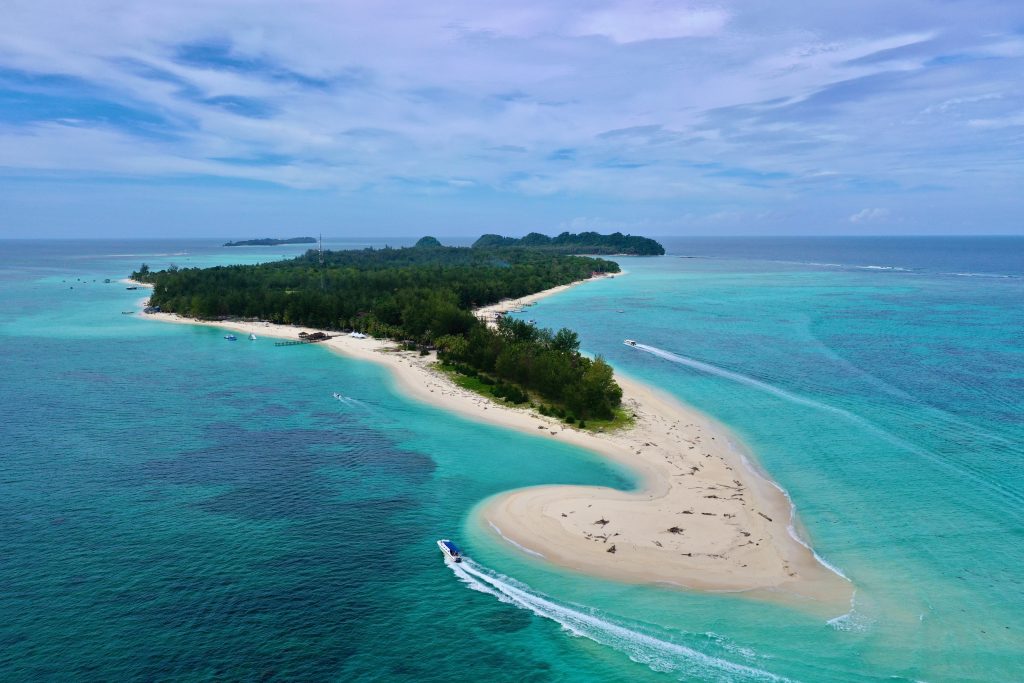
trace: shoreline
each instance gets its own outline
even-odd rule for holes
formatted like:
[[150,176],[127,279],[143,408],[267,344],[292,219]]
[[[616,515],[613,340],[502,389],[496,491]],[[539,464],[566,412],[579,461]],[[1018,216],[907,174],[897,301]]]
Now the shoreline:
[[[457,386],[433,366],[437,355],[399,350],[393,342],[344,335],[319,343],[342,355],[387,366],[398,389],[412,398],[467,418],[571,444],[615,461],[638,476],[637,491],[567,485],[546,485],[503,492],[478,503],[474,512],[483,528],[528,557],[603,578],[630,583],[662,585],[691,590],[738,593],[754,599],[782,602],[831,617],[848,611],[853,591],[852,583],[825,565],[793,529],[800,527],[786,491],[751,465],[753,458],[724,425],[668,395],[615,371],[623,393],[623,407],[636,415],[633,427],[609,433],[584,432],[526,409],[508,407]],[[200,325],[294,341],[300,331],[314,332],[318,329],[259,322],[199,321],[168,313],[136,314],[141,317],[180,324]],[[591,280],[584,280],[478,309],[476,315],[492,322],[495,312],[521,307]]]

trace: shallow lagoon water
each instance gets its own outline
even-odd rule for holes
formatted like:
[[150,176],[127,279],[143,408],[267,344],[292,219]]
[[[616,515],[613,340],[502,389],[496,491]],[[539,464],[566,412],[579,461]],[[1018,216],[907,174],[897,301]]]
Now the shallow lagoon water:
[[[481,499],[508,488],[549,482],[632,486],[630,475],[576,449],[462,420],[401,397],[383,370],[312,347],[276,348],[267,340],[228,342],[214,329],[157,324],[119,313],[136,308],[141,295],[113,282],[145,260],[154,267],[260,261],[279,254],[183,242],[4,243],[0,275],[0,334],[6,354],[0,437],[4,460],[0,501],[0,583],[0,674],[5,680],[228,679],[441,680],[455,670],[485,680],[1009,680],[1024,670],[1024,546],[1022,542],[1021,283],[1017,278],[950,276],[955,267],[902,260],[903,245],[833,245],[819,243],[761,247],[759,260],[730,242],[668,243],[671,252],[712,258],[621,259],[629,276],[587,284],[527,309],[541,324],[577,328],[587,349],[728,423],[792,497],[816,549],[858,585],[854,609],[830,623],[780,604],[605,582],[554,569],[497,541],[471,514]],[[460,576],[442,563],[433,541],[445,535],[463,541],[479,575]],[[969,253],[971,270],[1014,276],[1006,251],[982,246]],[[627,335],[662,353],[646,353],[620,344]]]

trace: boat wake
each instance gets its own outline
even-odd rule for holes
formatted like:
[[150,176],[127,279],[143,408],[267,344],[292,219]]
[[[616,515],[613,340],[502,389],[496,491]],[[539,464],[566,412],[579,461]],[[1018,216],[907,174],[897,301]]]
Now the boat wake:
[[993,481],[966,463],[955,463],[889,432],[870,421],[850,411],[791,392],[758,379],[701,361],[676,354],[665,350],[639,343],[632,343],[632,348],[646,352],[669,361],[712,375],[736,382],[769,394],[792,403],[839,416],[897,447],[921,457],[950,472],[969,479],[1008,499],[1024,504],[1024,496],[998,482]]
[[736,663],[675,643],[645,633],[636,626],[627,626],[616,622],[594,610],[575,605],[563,604],[511,578],[492,571],[464,557],[463,562],[457,564],[447,559],[446,563],[456,576],[471,589],[496,597],[500,601],[531,612],[536,615],[553,621],[574,636],[586,638],[624,654],[634,661],[648,666],[655,671],[677,673],[680,680],[735,681],[787,681],[788,679],[754,667]]
[[334,399],[342,403],[351,405],[364,406],[365,404],[361,401],[357,399],[352,397],[346,396],[337,392],[333,392],[332,395]]

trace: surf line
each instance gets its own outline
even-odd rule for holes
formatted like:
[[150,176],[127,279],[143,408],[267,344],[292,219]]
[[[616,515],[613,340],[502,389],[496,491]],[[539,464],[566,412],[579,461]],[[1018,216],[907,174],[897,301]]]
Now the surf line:
[[964,476],[1001,495],[1017,502],[1024,502],[1024,497],[1008,489],[963,465],[957,466],[934,453],[894,435],[864,418],[849,411],[796,394],[758,379],[707,363],[644,344],[635,343],[634,348],[705,373],[724,378],[759,390],[796,404],[837,415],[869,431],[892,444],[927,459],[940,467],[958,475]]
[[561,603],[515,580],[477,564],[467,557],[461,563],[455,563],[446,559],[446,564],[460,580],[473,590],[494,596],[500,601],[531,612],[536,615],[554,621],[571,634],[588,639],[622,653],[635,662],[644,664],[658,671],[670,670],[685,676],[684,680],[736,680],[786,682],[790,680],[776,674],[709,655],[685,646],[660,639],[603,618],[594,611],[575,608]]

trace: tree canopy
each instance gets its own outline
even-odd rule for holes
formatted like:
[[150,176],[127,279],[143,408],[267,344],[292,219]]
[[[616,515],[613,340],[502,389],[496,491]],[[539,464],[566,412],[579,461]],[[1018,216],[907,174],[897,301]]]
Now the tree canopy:
[[493,234],[485,234],[474,243],[472,247],[489,249],[520,246],[544,249],[559,253],[574,254],[619,254],[642,255],[661,255],[665,253],[663,245],[652,239],[638,236],[624,235],[619,231],[606,236],[595,232],[584,232],[577,234],[564,232],[553,238],[536,232],[532,232],[520,239]]
[[295,259],[259,264],[151,271],[143,266],[131,277],[155,285],[149,303],[166,311],[203,319],[249,318],[337,330],[354,329],[374,336],[438,346],[441,356],[475,373],[520,387],[508,395],[525,396],[527,391],[564,406],[578,417],[609,417],[622,395],[603,359],[590,360],[579,353],[579,335],[566,328],[555,333],[507,317],[493,330],[475,317],[472,309],[606,273],[620,272],[617,264],[603,259],[555,253],[546,250],[519,246],[492,249],[447,247],[430,243],[409,248],[324,251],[322,267],[315,249]]

